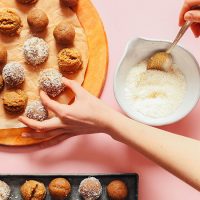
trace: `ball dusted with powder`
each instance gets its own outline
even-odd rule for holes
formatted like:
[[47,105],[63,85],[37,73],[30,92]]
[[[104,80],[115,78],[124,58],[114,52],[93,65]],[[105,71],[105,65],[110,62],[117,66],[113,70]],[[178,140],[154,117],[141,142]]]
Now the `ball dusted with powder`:
[[9,88],[14,88],[20,85],[24,82],[25,78],[25,71],[23,67],[20,63],[15,62],[11,62],[4,66],[2,73],[3,79],[5,83],[5,85]]
[[32,101],[27,107],[25,111],[25,113],[26,117],[39,121],[43,121],[47,119],[48,117],[48,112],[46,108],[45,108],[41,102],[42,101]]
[[8,200],[11,192],[11,190],[8,184],[3,181],[0,180],[0,199],[3,200]]
[[28,64],[30,64],[34,66],[39,65],[45,62],[47,59],[49,55],[49,49],[48,44],[42,39],[37,37],[33,37],[25,41],[23,48],[23,50],[24,56]]
[[87,178],[82,181],[81,182],[79,188],[79,192],[81,196],[82,196],[84,200],[95,200],[99,198],[101,196],[102,192],[102,187],[100,181],[94,177],[91,177]]
[[49,96],[54,97],[58,96],[64,89],[64,85],[62,81],[62,75],[57,70],[53,68],[49,68],[40,73],[39,81],[39,85],[40,89],[41,89],[46,92]]

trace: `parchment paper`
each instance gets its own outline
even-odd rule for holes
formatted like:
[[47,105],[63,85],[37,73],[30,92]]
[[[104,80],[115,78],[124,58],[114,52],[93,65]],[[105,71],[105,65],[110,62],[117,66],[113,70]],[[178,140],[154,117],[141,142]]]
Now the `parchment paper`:
[[[0,34],[0,46],[1,44],[5,45],[8,51],[8,63],[13,61],[21,63],[25,67],[26,73],[26,78],[25,82],[22,87],[23,90],[25,90],[28,96],[28,102],[39,98],[38,79],[40,71],[44,70],[46,68],[54,68],[58,69],[57,58],[57,53],[64,47],[57,45],[53,36],[53,31],[56,25],[64,19],[73,24],[75,28],[76,34],[75,41],[73,46],[77,48],[81,52],[83,63],[83,68],[80,72],[75,75],[71,75],[66,78],[73,79],[77,81],[81,84],[83,82],[85,73],[87,68],[88,60],[88,49],[87,38],[81,25],[76,15],[72,10],[61,5],[59,0],[39,0],[37,4],[30,6],[18,4],[15,0],[0,0],[0,8],[10,8],[14,10],[18,13],[21,18],[23,26],[21,32],[19,36],[9,37]],[[37,36],[42,38],[48,43],[50,50],[48,61],[42,65],[36,67],[26,64],[25,60],[24,60],[22,48],[25,40],[33,36]],[[39,8],[46,12],[49,19],[49,23],[47,31],[37,34],[31,32],[27,23],[27,15],[30,10],[35,8]],[[0,129],[24,127],[18,120],[19,115],[11,115],[6,113],[3,107],[2,97],[3,93],[8,89],[4,87],[4,91],[0,93]],[[66,89],[56,100],[62,103],[69,103],[72,97],[72,93]]]

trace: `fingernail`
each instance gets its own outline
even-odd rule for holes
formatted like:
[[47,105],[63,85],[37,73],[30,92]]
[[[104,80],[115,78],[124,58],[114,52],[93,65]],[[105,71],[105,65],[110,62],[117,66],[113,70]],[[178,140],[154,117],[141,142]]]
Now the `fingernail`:
[[22,133],[21,136],[24,137],[30,137],[32,135],[29,133]]

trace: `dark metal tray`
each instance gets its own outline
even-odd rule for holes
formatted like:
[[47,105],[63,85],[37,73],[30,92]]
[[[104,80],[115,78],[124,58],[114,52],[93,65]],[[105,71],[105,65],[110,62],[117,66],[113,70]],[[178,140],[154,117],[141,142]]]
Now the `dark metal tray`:
[[121,180],[125,182],[128,188],[129,193],[127,199],[125,200],[138,200],[138,186],[139,176],[136,174],[93,174],[87,175],[89,174],[77,175],[68,174],[62,175],[64,174],[54,175],[50,174],[48,175],[0,175],[0,180],[2,180],[6,182],[11,188],[11,195],[10,200],[20,200],[22,199],[19,190],[21,185],[27,180],[31,180],[31,179],[39,181],[44,183],[47,189],[47,194],[45,200],[50,200],[51,198],[48,191],[48,186],[51,180],[55,178],[61,177],[65,178],[70,182],[72,189],[71,193],[67,200],[82,200],[78,193],[78,188],[81,181],[85,178],[92,176],[96,177],[101,182],[103,190],[102,194],[99,200],[109,200],[109,199],[106,192],[106,186],[113,180],[117,179]]

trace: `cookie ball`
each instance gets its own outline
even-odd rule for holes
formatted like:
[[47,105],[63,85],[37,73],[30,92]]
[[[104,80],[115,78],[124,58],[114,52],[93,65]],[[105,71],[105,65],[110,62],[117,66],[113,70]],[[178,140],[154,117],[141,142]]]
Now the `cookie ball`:
[[0,66],[2,66],[6,64],[7,62],[7,50],[4,46],[0,45]]
[[4,87],[4,83],[3,78],[0,74],[0,93],[3,89]]
[[48,117],[48,112],[46,108],[45,108],[41,102],[42,101],[32,101],[27,107],[25,111],[25,113],[26,117],[39,121],[43,121],[47,119]]
[[17,13],[16,14],[13,10],[7,9],[1,9],[0,12],[0,33],[7,35],[13,35],[18,34],[21,27],[22,27],[21,20]]
[[3,200],[8,200],[10,196],[11,190],[8,184],[3,181],[0,180],[0,199]]
[[61,71],[65,73],[72,74],[78,72],[82,67],[82,61],[81,56],[78,50],[76,49],[72,49],[66,48],[62,50],[61,50],[58,55],[58,64]]
[[49,53],[49,49],[48,44],[42,39],[37,37],[33,37],[25,41],[23,48],[23,50],[24,56],[28,64],[30,64],[34,66],[39,65],[43,63],[48,59]]
[[43,183],[33,180],[28,180],[30,181],[27,181],[22,185],[20,189],[21,195],[24,200],[31,200],[29,199],[36,200],[41,200],[45,199],[46,193],[46,189]]
[[7,112],[11,114],[15,114],[22,113],[25,109],[27,102],[28,97],[27,96],[25,92],[21,90],[17,90],[15,91],[6,91],[3,96],[3,102],[4,108]]
[[78,0],[61,0],[62,3],[66,6],[72,8],[76,6],[77,6],[78,2]]
[[98,179],[97,179],[94,177],[91,177],[87,178],[82,181],[81,182],[79,186],[79,190],[78,190],[80,194],[83,198],[83,199],[88,200],[95,200],[99,198],[101,196],[102,192],[102,188],[101,184]]
[[2,72],[3,79],[5,83],[5,85],[9,88],[14,88],[20,85],[24,82],[25,78],[25,71],[23,67],[20,63],[15,62],[11,62],[11,63],[6,64],[3,69]]
[[66,21],[62,21],[62,22],[58,24],[55,28],[53,33],[54,35],[54,37],[57,43],[63,45],[69,45],[73,43],[75,38],[75,30],[73,26],[73,25],[70,24]]
[[33,32],[41,32],[45,30],[49,23],[49,21],[48,17],[45,12],[40,9],[34,9],[30,11],[27,18],[27,21],[30,27]]
[[58,178],[54,179],[50,182],[49,187],[49,191],[52,198],[56,200],[63,200],[68,196],[71,191],[71,186],[68,180],[67,180],[63,178]]
[[40,73],[39,81],[39,85],[40,89],[41,89],[46,92],[49,96],[54,97],[58,96],[64,89],[64,85],[62,81],[62,75],[57,70],[53,68],[49,68]]
[[24,4],[30,5],[35,3],[39,0],[17,0],[17,2]]
[[119,180],[115,180],[111,182],[110,182],[108,186],[107,187],[107,193],[110,198],[110,199],[115,200],[125,200],[128,195],[128,189],[126,185],[123,181]]

